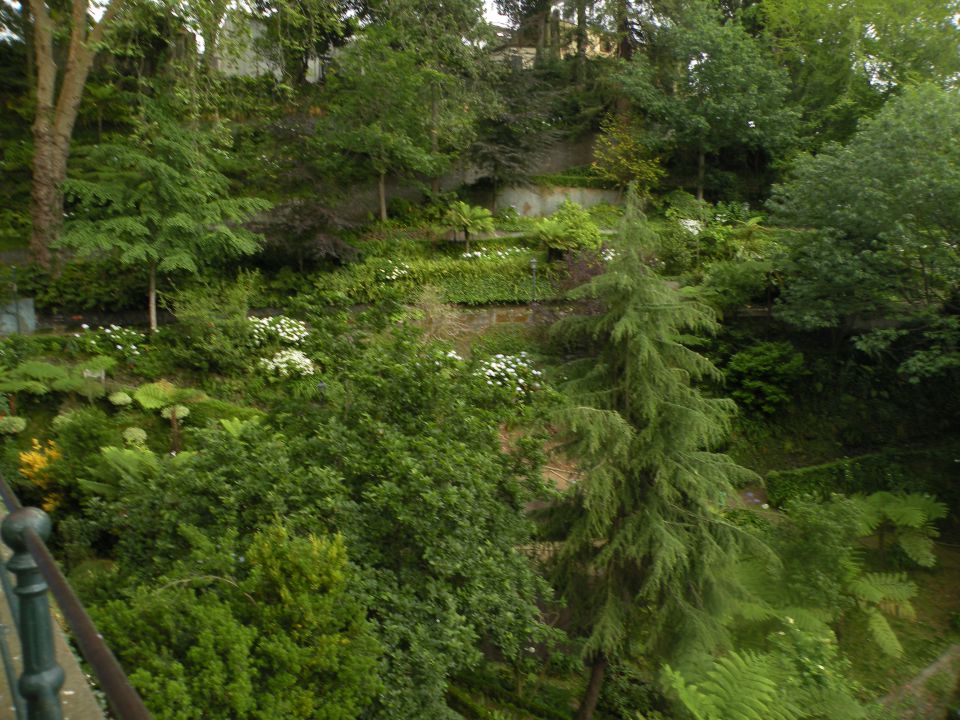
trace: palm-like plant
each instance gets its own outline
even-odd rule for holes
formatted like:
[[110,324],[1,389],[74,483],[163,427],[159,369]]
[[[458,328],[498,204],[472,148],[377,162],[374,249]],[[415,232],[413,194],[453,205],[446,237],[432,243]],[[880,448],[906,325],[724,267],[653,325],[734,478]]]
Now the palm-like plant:
[[171,452],[180,452],[180,421],[190,413],[185,403],[196,402],[206,398],[205,394],[200,391],[190,388],[179,388],[168,381],[163,380],[140,386],[134,393],[134,399],[143,407],[148,410],[160,410],[162,416],[170,421],[171,427]]
[[466,245],[466,251],[470,252],[470,233],[491,232],[494,228],[493,216],[486,208],[470,205],[462,201],[455,201],[448,209],[444,217],[445,225],[457,231],[463,231]]

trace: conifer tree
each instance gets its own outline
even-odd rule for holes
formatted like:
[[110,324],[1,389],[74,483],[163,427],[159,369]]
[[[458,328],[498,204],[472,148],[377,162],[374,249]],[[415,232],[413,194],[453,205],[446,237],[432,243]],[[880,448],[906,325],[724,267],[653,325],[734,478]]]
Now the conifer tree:
[[575,404],[563,411],[570,456],[578,458],[583,476],[550,515],[565,534],[556,558],[558,586],[573,611],[575,625],[585,636],[584,656],[592,668],[590,681],[577,717],[582,720],[592,717],[608,662],[644,654],[659,659],[675,658],[689,649],[709,649],[722,640],[725,611],[740,591],[731,569],[738,553],[739,533],[724,519],[724,507],[736,477],[750,474],[727,457],[712,450],[723,437],[736,407],[731,400],[710,398],[697,387],[698,380],[717,377],[716,367],[685,344],[685,332],[711,331],[715,323],[706,308],[686,300],[651,270],[642,253],[656,240],[636,211],[630,210],[622,232],[620,256],[607,271],[576,291],[575,296],[600,308],[596,314],[564,319],[553,329],[563,339],[588,343],[589,356],[570,364],[567,389]]

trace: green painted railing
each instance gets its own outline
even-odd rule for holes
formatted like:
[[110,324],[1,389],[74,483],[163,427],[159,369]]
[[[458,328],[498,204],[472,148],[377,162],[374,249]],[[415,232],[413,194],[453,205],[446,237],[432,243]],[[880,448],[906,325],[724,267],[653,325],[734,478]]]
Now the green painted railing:
[[0,526],[0,537],[14,553],[5,566],[17,579],[11,593],[5,571],[0,573],[18,631],[22,653],[22,672],[17,683],[13,682],[13,671],[5,638],[0,635],[0,648],[19,720],[61,720],[62,714],[59,694],[64,681],[64,671],[55,658],[54,627],[48,600],[48,592],[53,595],[84,658],[90,666],[116,718],[120,720],[149,720],[150,715],[110,650],[103,641],[89,616],[62,574],[44,542],[52,530],[49,518],[41,509],[21,506],[16,496],[0,477],[0,493],[9,513]]

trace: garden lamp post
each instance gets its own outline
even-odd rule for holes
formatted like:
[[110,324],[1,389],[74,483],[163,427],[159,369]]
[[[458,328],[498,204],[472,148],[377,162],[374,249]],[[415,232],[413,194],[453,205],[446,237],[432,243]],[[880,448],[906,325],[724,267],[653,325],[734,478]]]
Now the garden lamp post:
[[531,303],[536,303],[537,299],[537,266],[538,262],[536,256],[530,259],[530,264],[532,276],[532,298]]

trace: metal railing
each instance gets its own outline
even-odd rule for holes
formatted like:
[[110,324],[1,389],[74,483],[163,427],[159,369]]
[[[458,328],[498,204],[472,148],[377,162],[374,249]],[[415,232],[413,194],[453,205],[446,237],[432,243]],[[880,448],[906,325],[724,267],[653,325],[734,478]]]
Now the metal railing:
[[[113,713],[120,720],[149,720],[151,716],[60,570],[44,542],[51,530],[50,518],[39,508],[23,507],[1,476],[0,495],[9,513],[0,526],[0,536],[14,554],[5,566],[16,576],[16,586],[7,594],[20,639],[23,672],[15,686],[11,683],[18,718],[29,720],[61,720],[62,716],[59,693],[64,681],[64,671],[55,658],[54,629],[48,601],[49,589],[69,627],[82,656],[90,666]],[[0,637],[0,648],[6,668],[10,668],[5,640]],[[0,570],[5,591],[10,587],[6,573]],[[7,678],[12,678],[12,669],[7,669]]]

